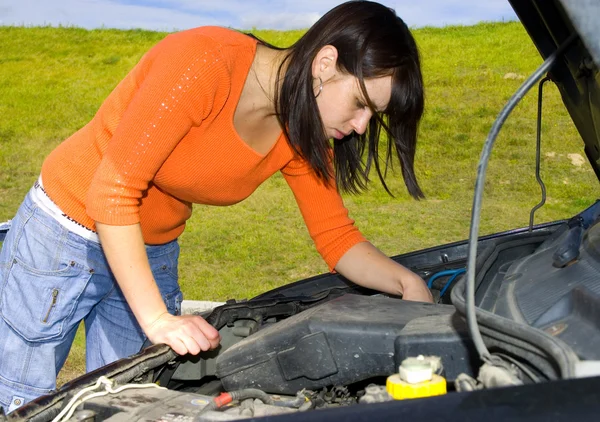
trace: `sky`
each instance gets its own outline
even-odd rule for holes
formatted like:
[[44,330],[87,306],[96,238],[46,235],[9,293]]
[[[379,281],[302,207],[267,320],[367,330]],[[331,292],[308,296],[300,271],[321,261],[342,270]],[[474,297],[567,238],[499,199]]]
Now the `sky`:
[[[272,29],[281,30],[307,28],[326,12],[344,1],[328,0],[0,0],[0,25],[36,26],[45,25],[75,26],[90,29],[103,27],[125,29],[139,28],[160,31],[176,31],[204,25],[216,25],[242,29]],[[484,21],[498,21],[517,20],[507,0],[380,0],[382,4],[394,8],[396,12],[410,27],[458,25],[469,25]]]

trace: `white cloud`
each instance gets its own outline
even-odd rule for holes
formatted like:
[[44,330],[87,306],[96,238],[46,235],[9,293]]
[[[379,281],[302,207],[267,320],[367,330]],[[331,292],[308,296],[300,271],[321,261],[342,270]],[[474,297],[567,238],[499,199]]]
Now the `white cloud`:
[[241,28],[266,28],[280,30],[291,28],[308,28],[318,20],[321,15],[317,13],[288,13],[253,13],[246,15],[241,18]]
[[418,26],[435,26],[454,25],[458,24],[467,25],[473,24],[484,21],[513,20],[517,18],[507,0],[453,0],[449,1],[441,0],[437,0],[403,1],[397,0],[385,3],[395,9],[396,13],[411,27]]
[[[0,0],[0,25],[70,25],[88,28],[106,27],[121,28],[141,28],[155,30],[166,30],[183,29],[204,25],[219,25],[247,29],[254,27],[278,29],[306,28],[324,13],[343,1],[336,0],[166,0],[150,2],[139,0]],[[399,16],[411,27],[430,25],[437,26],[449,24],[470,24],[485,20],[516,19],[507,0],[380,0],[384,4],[395,9]]]
[[[104,0],[20,0],[18,4],[8,6],[9,11],[0,17],[0,24],[7,25],[15,24],[20,25],[70,25],[88,28],[108,27],[115,28],[143,28],[157,30],[168,30],[189,28],[194,26],[220,24],[217,20],[208,16],[200,17],[174,9],[164,9],[142,5],[119,4]],[[0,7],[3,7],[7,0],[0,0]]]

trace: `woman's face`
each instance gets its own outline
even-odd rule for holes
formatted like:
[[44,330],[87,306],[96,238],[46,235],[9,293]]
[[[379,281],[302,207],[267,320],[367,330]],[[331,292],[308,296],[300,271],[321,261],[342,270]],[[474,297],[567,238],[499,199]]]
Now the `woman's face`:
[[[373,113],[368,106],[360,88],[359,79],[349,74],[337,73],[330,78],[323,81],[323,88],[319,94],[319,79],[316,80],[315,93],[317,103],[325,132],[328,138],[341,139],[354,131],[359,134],[363,134]],[[385,110],[390,100],[392,87],[392,76],[386,76],[377,78],[365,79],[365,86],[368,95],[378,111]]]

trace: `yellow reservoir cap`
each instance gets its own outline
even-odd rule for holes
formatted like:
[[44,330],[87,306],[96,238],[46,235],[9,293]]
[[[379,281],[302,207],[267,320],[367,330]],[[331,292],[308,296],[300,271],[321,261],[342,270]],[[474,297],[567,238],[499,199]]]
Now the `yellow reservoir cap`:
[[414,384],[411,384],[402,380],[399,374],[395,374],[387,377],[386,388],[388,393],[396,400],[400,400],[426,397],[442,395],[446,394],[447,390],[446,379],[438,375],[433,375],[433,377],[430,381],[426,381]]

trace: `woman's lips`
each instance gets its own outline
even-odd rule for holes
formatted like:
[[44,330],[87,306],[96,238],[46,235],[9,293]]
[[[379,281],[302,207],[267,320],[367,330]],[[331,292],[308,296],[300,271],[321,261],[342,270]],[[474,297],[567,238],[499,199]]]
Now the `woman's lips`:
[[342,139],[343,138],[347,135],[340,131],[336,129],[334,129],[334,138],[338,139]]

